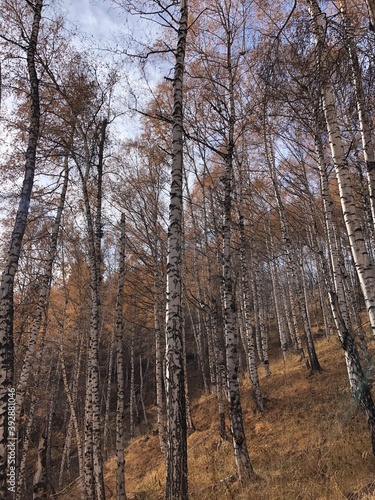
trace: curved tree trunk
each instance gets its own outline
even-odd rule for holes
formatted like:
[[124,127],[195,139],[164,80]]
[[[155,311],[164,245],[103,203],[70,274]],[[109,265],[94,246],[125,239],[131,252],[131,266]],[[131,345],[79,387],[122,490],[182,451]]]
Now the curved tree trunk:
[[43,4],[43,0],[36,0],[34,4],[29,3],[33,10],[33,19],[32,28],[27,49],[27,65],[30,90],[30,120],[28,132],[28,143],[26,155],[24,176],[19,204],[11,237],[5,267],[2,276],[0,290],[0,428],[0,497],[6,498],[7,492],[7,461],[8,417],[7,413],[8,391],[13,385],[13,364],[14,360],[13,331],[14,300],[13,293],[14,280],[17,272],[23,238],[27,221],[35,171],[37,145],[39,137],[40,115],[39,81],[36,69],[35,58],[37,48],[40,22]]
[[373,31],[375,31],[375,1],[373,0],[365,0],[368,10],[370,20],[369,25],[370,29]]
[[323,23],[323,16],[317,0],[306,0],[312,23],[316,46],[318,63],[320,70],[318,74],[321,86],[321,95],[327,131],[338,184],[342,210],[351,250],[356,269],[373,333],[375,336],[375,268],[366,247],[361,221],[355,201],[353,181],[345,154],[336,111],[332,85],[329,79],[329,59],[328,55],[329,49],[326,42],[325,31]]
[[[353,28],[348,17],[346,7],[346,0],[340,0],[339,4],[343,20],[345,40],[349,54],[351,65],[351,72],[357,108],[358,119],[362,143],[363,153],[367,174],[368,187],[372,219],[372,223],[375,227],[375,161],[374,144],[371,132],[370,119],[368,115],[368,109],[366,105],[363,84],[362,72],[358,57],[357,50],[353,36]],[[368,0],[369,12],[375,15],[375,4],[372,0]],[[373,17],[371,21],[374,30],[375,28],[375,20]],[[372,3],[372,11],[369,9]]]
[[329,294],[331,308],[339,338],[345,353],[345,358],[349,382],[353,398],[364,409],[368,422],[373,453],[375,454],[375,408],[368,382],[362,368],[360,359],[351,325],[344,294],[343,278],[339,268],[339,259],[334,234],[334,228],[332,218],[332,208],[329,197],[327,173],[326,172],[322,144],[320,138],[316,136],[315,140],[321,181],[321,191],[323,202],[323,207],[328,239],[331,269],[330,273],[322,251],[317,247],[319,257]]
[[52,278],[52,272],[57,250],[57,246],[64,207],[68,185],[69,176],[68,157],[66,157],[64,166],[65,174],[62,190],[60,196],[60,200],[53,226],[52,231],[50,247],[46,261],[46,265],[41,285],[37,304],[25,357],[21,370],[19,381],[17,387],[17,394],[16,419],[18,420],[21,412],[23,401],[26,391],[29,378],[32,371],[39,331],[41,326],[43,314],[50,290]]

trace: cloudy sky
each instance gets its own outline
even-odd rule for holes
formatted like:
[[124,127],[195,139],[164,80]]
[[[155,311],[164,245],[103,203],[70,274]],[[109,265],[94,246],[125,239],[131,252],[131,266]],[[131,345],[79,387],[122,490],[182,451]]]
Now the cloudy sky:
[[99,37],[101,36],[106,37],[119,31],[123,26],[124,21],[122,20],[118,9],[113,8],[108,2],[97,0],[65,0],[62,2],[63,8],[69,19],[73,23],[77,22],[84,32],[90,35]]

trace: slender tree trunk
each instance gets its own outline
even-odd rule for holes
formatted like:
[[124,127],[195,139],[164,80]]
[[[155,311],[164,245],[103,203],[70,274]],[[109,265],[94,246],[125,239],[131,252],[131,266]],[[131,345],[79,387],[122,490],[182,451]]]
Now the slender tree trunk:
[[273,250],[273,245],[272,234],[270,231],[270,237],[271,241],[269,247],[270,261],[269,265],[272,285],[272,289],[275,308],[275,312],[279,335],[280,345],[284,360],[286,359],[288,346],[288,340],[287,338],[285,324],[281,309],[281,305],[280,301],[282,296],[280,289],[277,270],[275,262],[275,258]]
[[[374,145],[371,133],[371,129],[363,86],[362,70],[358,58],[357,50],[353,36],[353,28],[348,17],[346,7],[346,0],[340,0],[339,4],[343,21],[345,40],[349,54],[351,65],[351,70],[352,80],[355,92],[358,118],[360,129],[364,159],[366,167],[371,212],[373,225],[375,226],[375,162]],[[368,0],[369,12],[375,15],[375,4],[373,0]],[[375,29],[374,20],[374,16],[371,20],[373,29]],[[370,4],[372,4],[372,10],[370,10]]]
[[[63,344],[61,340],[60,347],[59,356],[62,373],[64,387],[68,402],[70,411],[70,418],[69,422],[71,421],[74,428],[76,439],[78,459],[79,469],[79,477],[83,478],[83,472],[84,468],[83,461],[83,449],[82,445],[80,429],[76,412],[75,405],[74,388],[75,390],[75,379],[73,382],[73,391],[70,389],[67,376],[63,351]],[[81,354],[81,350],[80,348],[78,353],[77,368],[77,378],[79,375],[79,369]],[[60,339],[63,340],[63,337]]]
[[47,431],[46,424],[44,424],[40,431],[37,460],[37,464],[33,480],[33,500],[47,500],[47,478],[46,474],[47,456],[47,442],[46,435]]
[[166,391],[167,425],[166,487],[165,494],[166,500],[184,500],[188,498],[187,433],[185,390],[185,377],[183,357],[182,290],[181,266],[182,254],[182,219],[183,215],[182,206],[183,132],[183,80],[188,18],[188,0],[181,0],[180,7],[180,16],[173,83],[172,148],[172,165],[170,197],[168,238],[167,277],[166,338]]
[[372,451],[375,457],[375,407],[372,396],[370,387],[362,368],[359,355],[355,341],[351,332],[347,329],[339,308],[336,294],[331,291],[330,296],[332,309],[339,335],[345,354],[346,365],[352,394],[354,399],[363,409],[366,415],[369,428]]
[[15,496],[15,500],[22,500],[24,495],[26,474],[26,468],[29,449],[31,436],[33,428],[35,411],[36,408],[37,398],[36,390],[34,390],[32,395],[29,409],[27,417],[22,446],[22,451],[18,466],[17,482]]
[[227,383],[226,387],[228,404],[235,459],[239,480],[245,483],[255,479],[255,474],[250,461],[243,424],[242,410],[240,396],[238,375],[239,367],[238,340],[238,326],[236,325],[235,308],[235,302],[233,294],[233,286],[231,273],[232,269],[231,230],[231,205],[233,169],[232,164],[232,155],[228,152],[227,159],[225,183],[224,220],[223,227],[223,268],[224,324],[226,351],[226,375]]
[[250,460],[244,429],[238,377],[239,367],[238,336],[238,325],[236,324],[235,301],[233,290],[232,269],[233,264],[231,242],[233,179],[233,162],[235,141],[234,136],[235,121],[234,80],[232,54],[232,34],[228,25],[226,31],[226,44],[227,48],[226,61],[229,101],[228,105],[229,109],[228,134],[225,158],[224,195],[223,238],[223,291],[224,325],[226,352],[226,387],[231,429],[238,479],[245,484],[254,480],[256,476]]
[[105,406],[103,432],[103,436],[104,458],[107,459],[108,457],[108,435],[110,416],[111,389],[112,383],[112,377],[114,358],[115,331],[115,327],[113,329],[110,342],[108,358],[108,370],[106,379],[107,383],[107,388],[105,402]]
[[[352,330],[349,316],[347,311],[342,276],[339,269],[339,262],[336,244],[334,240],[334,231],[332,217],[332,208],[329,197],[327,173],[325,167],[322,144],[320,138],[316,136],[315,141],[321,181],[321,190],[323,202],[324,215],[327,231],[330,255],[331,272],[327,269],[323,252],[319,252],[320,260],[326,280],[326,285],[329,292],[330,303],[333,316],[340,340],[345,353],[345,358],[350,387],[353,397],[358,404],[364,409],[368,422],[373,453],[375,454],[375,408],[368,382],[362,368],[360,359]],[[333,276],[333,280],[331,285],[331,276]]]
[[306,0],[312,22],[315,41],[317,48],[317,57],[320,70],[319,76],[321,87],[321,96],[331,152],[335,167],[336,176],[338,184],[342,210],[351,250],[370,321],[372,331],[375,336],[375,270],[374,265],[367,250],[359,215],[354,196],[353,182],[345,154],[337,117],[332,85],[329,79],[329,59],[328,55],[329,47],[327,46],[322,13],[317,0]]
[[134,342],[134,328],[132,328],[131,336],[130,353],[130,403],[129,407],[130,419],[130,437],[132,441],[135,437],[135,421],[134,416],[136,412],[136,408],[137,404],[136,405],[135,384],[135,365]]
[[41,326],[43,314],[49,295],[52,278],[52,272],[57,250],[57,246],[61,223],[68,185],[68,157],[65,158],[65,175],[58,208],[52,229],[50,248],[46,260],[46,265],[41,285],[37,304],[25,357],[22,367],[17,390],[16,420],[18,420],[20,415],[25,394],[29,378],[32,371],[39,331]]
[[101,212],[102,194],[103,152],[106,133],[107,121],[105,120],[101,123],[99,147],[99,158],[97,170],[96,216],[94,221],[91,208],[87,182],[91,167],[90,156],[88,149],[87,138],[82,133],[85,144],[85,157],[86,167],[85,176],[79,168],[80,176],[81,176],[88,234],[91,289],[91,309],[87,372],[87,386],[85,406],[85,428],[84,451],[84,462],[86,493],[89,500],[95,495],[98,500],[104,499],[105,495],[103,474],[102,443],[100,425],[99,355],[100,304],[101,262],[101,243],[102,229]]
[[[218,333],[214,326],[217,322],[216,313],[216,303],[215,306],[215,311],[212,310],[213,305],[213,295],[210,289],[206,289],[205,296],[205,301],[207,301],[208,305],[205,309],[207,339],[209,372],[210,372],[210,382],[212,391],[216,390],[217,395],[220,395],[220,399],[222,399],[222,385],[220,381],[220,391],[217,386],[218,382],[218,371],[220,372],[218,365],[218,353],[215,347],[216,339]],[[207,283],[209,284],[213,283],[213,275],[210,256],[211,253],[208,236],[208,229],[204,232],[204,246],[206,255],[207,275]],[[203,199],[203,209],[204,227],[208,228],[208,221],[206,201],[206,189],[204,183],[201,184]],[[224,421],[224,427],[220,426],[225,436],[225,418]],[[215,227],[216,237],[218,234],[217,227]],[[219,409],[222,406],[218,400]],[[199,175],[197,177],[198,181],[200,181]]]
[[[193,248],[193,272],[196,289],[196,298],[199,307],[196,309],[197,321],[194,321],[191,309],[188,302],[187,305],[187,309],[188,309],[194,336],[196,342],[198,355],[198,362],[199,368],[202,374],[203,385],[205,394],[208,395],[210,392],[206,375],[206,368],[204,352],[204,338],[203,331],[204,321],[202,321],[202,309],[204,309],[203,300],[203,296],[200,277],[200,272],[198,264],[198,257],[196,249],[198,242],[197,240]],[[190,193],[186,172],[184,172],[184,177],[191,220],[195,234],[199,234],[198,226],[194,212],[192,199]],[[209,357],[211,353],[209,350]]]
[[148,428],[148,421],[146,409],[144,401],[143,393],[144,385],[144,376],[147,372],[148,371],[149,361],[147,357],[146,360],[146,368],[144,374],[143,371],[142,360],[142,356],[140,353],[139,357],[139,361],[140,381],[140,398],[142,409],[144,422],[147,430]]
[[116,302],[116,367],[117,381],[116,379],[117,391],[116,422],[116,458],[117,462],[116,473],[116,491],[118,500],[126,500],[125,485],[125,459],[124,455],[125,441],[125,396],[124,365],[123,354],[124,350],[123,339],[123,308],[125,275],[125,214],[121,214],[120,236],[118,290]]
[[276,175],[275,156],[274,156],[272,140],[269,136],[266,112],[265,108],[264,117],[264,138],[266,154],[266,158],[272,181],[279,214],[283,241],[287,257],[286,261],[287,267],[287,276],[290,278],[289,287],[293,286],[295,290],[304,330],[305,338],[309,358],[311,374],[321,369],[316,352],[311,328],[309,322],[308,313],[302,291],[297,276],[297,264],[290,237],[284,208]]
[[27,49],[27,66],[30,91],[30,120],[28,132],[28,143],[25,162],[25,170],[19,204],[11,237],[4,270],[2,276],[0,290],[0,428],[0,497],[6,498],[7,492],[7,453],[8,431],[8,389],[13,388],[14,355],[13,332],[14,301],[13,292],[14,281],[18,268],[19,259],[28,216],[35,171],[37,144],[39,139],[40,117],[39,82],[36,68],[35,59],[37,48],[40,22],[43,4],[43,0],[36,0],[32,6],[34,14],[31,32]]
[[31,399],[29,411],[27,417],[27,421],[22,446],[22,453],[19,462],[15,499],[16,500],[21,500],[24,489],[24,486],[26,478],[26,468],[31,436],[33,428],[35,411],[37,405],[38,393],[42,363],[42,359],[44,352],[44,348],[47,325],[47,317],[45,319],[37,355],[36,369],[34,375],[34,383],[31,389]]
[[369,28],[373,31],[375,31],[375,1],[373,0],[365,0],[368,10],[370,20],[369,24]]
[[262,394],[259,379],[255,353],[255,327],[251,319],[250,302],[250,291],[248,279],[248,272],[247,261],[245,252],[246,246],[244,224],[242,212],[239,215],[240,243],[241,276],[242,282],[243,312],[245,329],[246,343],[246,350],[248,358],[249,374],[252,386],[254,400],[258,410],[263,411],[264,407]]
[[156,390],[157,421],[160,448],[163,455],[165,455],[166,451],[165,420],[165,410],[163,400],[163,354],[161,344],[161,332],[159,314],[160,300],[159,296],[160,284],[160,273],[158,267],[157,259],[154,271],[154,321],[155,343],[155,368]]

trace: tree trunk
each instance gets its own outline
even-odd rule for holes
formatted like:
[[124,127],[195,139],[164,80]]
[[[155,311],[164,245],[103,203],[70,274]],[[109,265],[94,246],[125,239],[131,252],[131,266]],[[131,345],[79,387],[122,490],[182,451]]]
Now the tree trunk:
[[258,411],[263,411],[264,407],[262,394],[259,379],[255,353],[255,327],[251,319],[250,302],[250,292],[248,278],[248,269],[246,256],[245,252],[246,246],[244,224],[242,213],[239,213],[240,245],[241,275],[242,283],[243,313],[245,326],[246,346],[246,350],[248,358],[249,374],[252,386],[254,400]]
[[[340,0],[339,4],[342,16],[344,29],[345,40],[349,54],[351,65],[352,82],[354,87],[359,125],[362,143],[363,153],[367,174],[368,187],[372,219],[372,223],[375,227],[375,162],[374,145],[371,134],[370,119],[368,115],[368,110],[366,104],[366,99],[364,94],[362,72],[358,57],[357,50],[353,36],[353,28],[348,17],[346,7],[346,0]],[[372,0],[368,0],[369,12],[375,15],[375,5]],[[375,29],[374,18],[371,19],[373,29]],[[370,10],[370,4],[374,4],[372,6],[372,10]]]
[[[67,397],[70,413],[70,418],[69,422],[71,422],[74,428],[76,439],[77,449],[79,468],[79,477],[83,478],[83,472],[84,468],[83,463],[83,450],[81,438],[80,427],[79,425],[75,407],[77,380],[79,376],[79,372],[81,353],[81,348],[79,348],[78,355],[76,371],[77,370],[76,378],[73,382],[73,390],[70,389],[67,376],[63,351],[63,336],[61,336],[61,340],[60,347],[59,356],[65,392]],[[60,472],[60,477],[62,475]],[[65,445],[64,450],[65,452]]]
[[88,149],[87,137],[82,133],[85,146],[85,175],[79,167],[82,184],[88,236],[91,290],[91,310],[87,368],[87,386],[85,407],[84,469],[85,473],[86,496],[90,500],[94,495],[100,500],[105,498],[103,473],[102,446],[100,419],[99,360],[100,299],[101,267],[101,227],[102,223],[101,218],[103,159],[103,151],[106,133],[107,122],[105,119],[100,125],[99,158],[97,170],[96,217],[94,222],[87,183],[91,165],[90,155]]
[[165,410],[163,400],[163,355],[161,343],[161,332],[159,314],[160,300],[159,295],[160,291],[160,273],[158,267],[157,259],[154,271],[154,321],[155,343],[155,368],[156,390],[157,422],[160,448],[163,455],[165,455],[166,451],[165,420]]
[[375,407],[368,382],[362,368],[356,344],[352,333],[347,329],[339,308],[336,294],[331,291],[330,296],[332,309],[339,335],[345,354],[346,365],[352,394],[354,399],[363,409],[366,415],[369,428],[371,443],[372,447],[372,451],[375,457]]
[[234,453],[238,476],[239,480],[245,484],[254,480],[256,476],[250,460],[244,429],[238,377],[239,367],[238,338],[238,326],[236,322],[236,308],[233,290],[232,271],[233,264],[232,260],[231,237],[232,215],[231,217],[232,206],[234,141],[235,114],[234,85],[231,48],[233,42],[229,26],[226,30],[227,55],[226,64],[229,92],[229,112],[228,135],[225,158],[224,194],[223,237],[223,291],[224,325],[226,353],[226,387],[231,429],[234,449]]
[[33,500],[47,500],[47,484],[46,482],[47,478],[46,474],[47,454],[47,441],[46,437],[47,427],[45,423],[40,431],[39,443],[38,446],[37,464],[33,480]]
[[375,31],[375,1],[373,0],[365,0],[368,10],[370,22],[369,23],[369,28],[373,31]]
[[169,215],[168,240],[167,275],[166,337],[166,386],[167,432],[166,483],[165,496],[166,500],[184,500],[188,498],[187,429],[186,419],[185,378],[183,356],[182,305],[182,280],[181,276],[182,254],[182,202],[183,138],[183,82],[188,16],[188,0],[181,0],[180,7],[180,15],[173,83],[172,147],[172,164]]
[[[342,276],[339,269],[339,262],[337,248],[334,239],[334,230],[332,218],[332,208],[329,197],[327,173],[325,167],[322,144],[319,136],[316,136],[315,141],[321,180],[321,191],[323,202],[323,207],[329,246],[331,268],[331,272],[327,269],[323,252],[319,250],[319,255],[321,264],[326,281],[326,286],[329,291],[330,302],[332,313],[341,343],[345,353],[345,358],[348,376],[353,398],[365,411],[368,422],[373,453],[375,454],[375,407],[373,402],[369,385],[362,368],[358,351],[356,346],[344,295],[344,290]],[[332,285],[331,282],[331,276],[333,276]],[[334,288],[335,292],[331,289]]]
[[33,322],[31,329],[26,353],[17,387],[17,393],[16,420],[18,420],[21,412],[23,401],[26,391],[29,378],[32,371],[39,331],[41,326],[43,314],[49,295],[52,278],[52,272],[57,250],[57,246],[61,223],[68,185],[68,157],[66,157],[64,166],[65,174],[62,190],[60,196],[60,200],[53,226],[52,231],[50,247],[46,261],[46,265],[40,289]]
[[333,93],[332,85],[329,79],[329,59],[328,55],[329,49],[326,42],[325,30],[323,24],[323,16],[317,0],[306,0],[311,18],[317,51],[317,57],[320,70],[319,76],[321,85],[321,95],[328,136],[338,184],[342,210],[351,250],[370,321],[372,331],[375,336],[375,269],[368,253],[355,200],[353,182],[346,157],[339,127]]
[[130,356],[130,402],[129,406],[130,422],[130,438],[132,441],[135,437],[135,419],[134,417],[137,412],[136,407],[137,407],[135,391],[135,365],[134,342],[134,326],[131,333]]
[[110,416],[111,389],[112,383],[112,377],[114,358],[115,331],[113,327],[113,331],[111,337],[108,356],[108,368],[106,380],[107,382],[107,386],[105,402],[104,420],[103,431],[103,438],[104,458],[107,459],[108,457],[108,435]]
[[125,275],[125,214],[121,214],[120,233],[119,265],[118,280],[118,290],[116,302],[116,367],[117,381],[116,379],[117,391],[116,422],[116,457],[117,461],[116,476],[116,491],[118,500],[126,500],[125,485],[125,459],[124,455],[125,441],[125,391],[124,368],[123,351],[124,353],[123,336],[123,306]]
[[27,61],[28,77],[30,88],[30,120],[28,132],[28,144],[26,154],[24,176],[19,204],[11,237],[4,270],[2,276],[0,290],[0,428],[0,497],[6,498],[7,492],[7,452],[8,430],[8,416],[7,412],[8,402],[8,389],[13,388],[13,365],[14,361],[13,328],[14,303],[13,290],[15,276],[17,272],[23,238],[27,221],[34,179],[37,145],[39,137],[40,117],[39,82],[36,68],[35,59],[37,48],[40,22],[43,4],[43,0],[36,0],[32,8],[34,12],[31,32],[27,49]]
[[304,330],[304,334],[308,353],[311,373],[322,370],[321,369],[316,352],[311,328],[309,322],[308,313],[302,291],[298,280],[297,271],[298,267],[290,238],[285,212],[276,175],[275,156],[274,156],[272,139],[269,135],[266,111],[265,106],[264,117],[264,139],[267,162],[275,194],[280,220],[282,236],[285,249],[287,256],[286,262],[287,266],[287,276],[290,280],[288,284],[290,292],[292,286],[295,290]]
[[146,433],[148,430],[148,421],[146,409],[144,401],[143,393],[144,385],[144,375],[147,373],[149,364],[149,360],[150,359],[146,358],[146,368],[144,374],[143,371],[142,360],[142,356],[140,353],[139,357],[139,361],[140,381],[140,400],[142,408],[143,415],[143,419],[146,427]]
[[34,383],[31,392],[31,399],[29,411],[27,417],[22,446],[22,452],[19,464],[15,496],[15,500],[21,500],[23,494],[26,477],[27,460],[31,436],[33,428],[35,411],[37,406],[39,383],[40,385],[40,377],[44,352],[45,337],[47,328],[47,317],[44,322],[41,338],[37,355],[36,369],[34,375]]

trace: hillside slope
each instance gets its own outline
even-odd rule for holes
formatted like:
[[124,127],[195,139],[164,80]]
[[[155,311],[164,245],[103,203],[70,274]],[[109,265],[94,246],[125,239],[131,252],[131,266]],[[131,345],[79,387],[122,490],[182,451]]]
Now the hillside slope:
[[[330,500],[348,498],[352,500],[375,498],[375,460],[372,454],[364,415],[353,405],[348,386],[343,352],[336,338],[328,343],[324,340],[317,342],[317,350],[324,372],[310,377],[304,363],[291,353],[285,363],[279,358],[271,364],[272,375],[268,379],[261,372],[261,383],[266,400],[266,408],[263,414],[255,414],[247,376],[242,385],[242,396],[245,426],[250,454],[254,468],[261,479],[257,484],[244,488],[234,480],[235,468],[231,442],[220,443],[218,432],[217,406],[215,396],[204,397],[192,402],[192,416],[196,430],[189,437],[189,494],[191,499],[202,500],[226,499],[283,500],[293,499]],[[163,499],[165,469],[156,435],[146,435],[136,439],[128,446],[126,454],[126,486],[128,499]],[[105,478],[108,498],[115,498],[115,458],[107,461]]]

